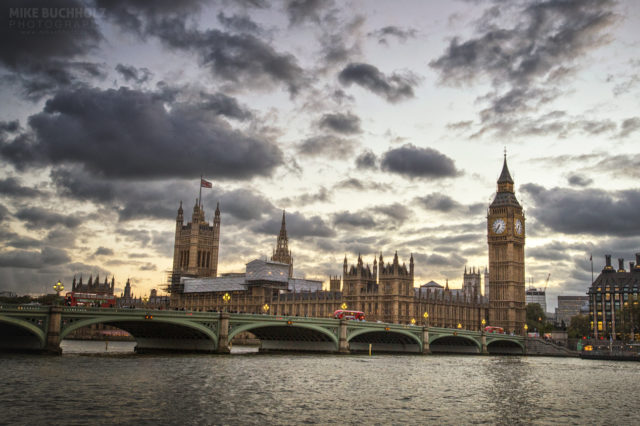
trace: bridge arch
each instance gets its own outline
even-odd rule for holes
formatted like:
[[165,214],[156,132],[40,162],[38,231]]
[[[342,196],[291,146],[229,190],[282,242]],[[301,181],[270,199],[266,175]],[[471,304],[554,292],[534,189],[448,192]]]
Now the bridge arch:
[[394,352],[422,352],[423,347],[423,343],[419,337],[407,330],[399,329],[382,330],[380,329],[357,329],[350,333],[347,337],[351,351],[364,351],[368,350],[369,345],[372,345],[372,350]]
[[216,351],[218,344],[218,337],[213,330],[200,323],[175,318],[155,317],[151,320],[132,315],[118,318],[99,316],[85,319],[75,322],[61,330],[60,340],[64,339],[69,333],[80,328],[96,324],[105,324],[114,326],[130,333],[138,344],[135,351],[146,350],[200,350],[210,352]]
[[[262,349],[267,350],[285,350],[330,351],[338,351],[339,347],[339,341],[337,335],[330,330],[317,324],[298,322],[294,321],[291,325],[285,322],[265,321],[245,323],[231,328],[228,338],[230,342],[237,335],[242,332],[252,332],[261,342]],[[296,333],[291,333],[290,330],[296,330]]]
[[487,352],[490,354],[504,354],[521,355],[525,353],[525,348],[522,342],[516,340],[508,339],[502,339],[498,338],[496,339],[492,339],[487,342]]
[[456,353],[482,353],[482,343],[470,336],[460,335],[436,335],[434,336],[430,336],[429,345],[431,352]]
[[0,337],[1,347],[7,349],[32,349],[36,350],[44,348],[46,343],[46,335],[45,331],[41,329],[31,322],[6,316],[0,316]]

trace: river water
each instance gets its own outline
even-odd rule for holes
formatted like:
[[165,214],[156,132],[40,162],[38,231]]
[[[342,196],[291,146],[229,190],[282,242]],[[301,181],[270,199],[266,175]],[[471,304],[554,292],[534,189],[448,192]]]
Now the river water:
[[104,342],[64,341],[62,356],[0,354],[0,424],[70,424],[74,425],[101,424],[327,424],[406,425],[429,424],[606,424],[627,425],[640,424],[638,397],[640,389],[640,369],[638,363],[538,357],[372,355],[349,356],[290,354],[252,354],[253,349],[234,347],[232,355],[134,355],[132,342],[110,342],[106,351]]

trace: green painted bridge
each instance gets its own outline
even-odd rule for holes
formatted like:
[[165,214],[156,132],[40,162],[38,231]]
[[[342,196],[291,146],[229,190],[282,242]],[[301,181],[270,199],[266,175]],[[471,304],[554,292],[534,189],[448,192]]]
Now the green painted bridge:
[[486,354],[526,354],[526,342],[523,337],[500,334],[487,334],[477,331],[368,322],[348,321],[329,318],[314,318],[184,311],[43,306],[0,306],[0,350],[22,350],[61,354],[60,342],[74,330],[95,324],[106,324],[126,331],[134,337],[137,343],[136,352],[165,351],[229,353],[231,340],[243,332],[250,332],[260,339],[262,351],[310,351],[336,353],[376,352],[414,353],[418,354],[441,353]]

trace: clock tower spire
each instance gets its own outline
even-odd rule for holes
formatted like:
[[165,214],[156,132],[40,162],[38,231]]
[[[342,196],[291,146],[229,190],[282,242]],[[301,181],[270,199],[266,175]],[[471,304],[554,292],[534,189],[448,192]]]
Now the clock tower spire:
[[508,168],[505,150],[503,168],[497,182],[497,193],[488,210],[487,224],[489,253],[489,323],[494,326],[503,327],[507,332],[523,333],[526,318],[525,299],[524,249],[525,242],[524,212],[515,195],[514,188],[514,182]]

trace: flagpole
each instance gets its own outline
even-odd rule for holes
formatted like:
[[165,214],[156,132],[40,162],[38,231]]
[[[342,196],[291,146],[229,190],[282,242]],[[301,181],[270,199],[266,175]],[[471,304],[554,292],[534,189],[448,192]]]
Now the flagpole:
[[202,206],[202,200],[201,196],[202,190],[202,180],[203,176],[201,173],[201,180],[199,184],[199,203],[200,209]]
[[593,266],[592,253],[590,256],[591,267],[592,281],[592,285],[594,281],[594,273]]

